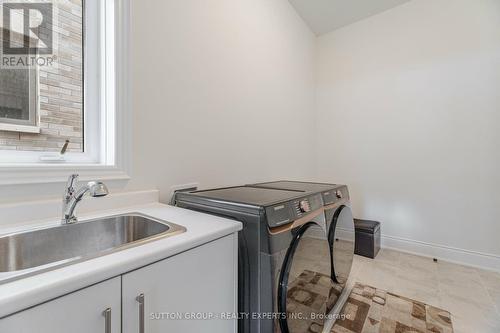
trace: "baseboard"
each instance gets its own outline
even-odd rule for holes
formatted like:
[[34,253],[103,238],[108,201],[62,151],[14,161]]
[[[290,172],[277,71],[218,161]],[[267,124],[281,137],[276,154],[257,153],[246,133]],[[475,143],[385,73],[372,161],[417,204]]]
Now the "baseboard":
[[[391,249],[406,253],[433,258],[449,262],[473,267],[493,271],[500,272],[500,256],[496,255],[463,249],[429,243],[425,242],[386,235],[381,235],[381,247],[387,249]],[[338,230],[337,237],[341,239],[352,233],[352,231],[346,230]]]

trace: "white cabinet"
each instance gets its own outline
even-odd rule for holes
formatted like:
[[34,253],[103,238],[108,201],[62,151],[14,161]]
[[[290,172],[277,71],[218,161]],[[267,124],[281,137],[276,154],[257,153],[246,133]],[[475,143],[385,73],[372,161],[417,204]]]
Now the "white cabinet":
[[[121,333],[121,279],[118,277],[95,285],[39,305],[7,317],[0,320],[0,333],[107,333],[106,328],[107,323],[110,330],[109,333]],[[104,311],[110,309],[109,323],[106,322]]]
[[[237,234],[233,234],[134,271],[55,299],[0,319],[0,333],[181,333],[235,333],[237,329],[237,320],[232,316],[237,310]],[[143,308],[140,304],[138,295],[143,295]],[[221,314],[227,314],[226,318],[221,318]],[[106,318],[105,313],[111,315]]]
[[[123,326],[123,333],[197,333],[201,332],[214,333],[235,333],[237,329],[237,320],[223,318],[222,314],[234,314],[237,310],[237,235],[231,235],[129,273],[122,276]],[[140,304],[140,295],[144,295],[143,301],[144,309]],[[140,319],[144,314],[144,320]]]

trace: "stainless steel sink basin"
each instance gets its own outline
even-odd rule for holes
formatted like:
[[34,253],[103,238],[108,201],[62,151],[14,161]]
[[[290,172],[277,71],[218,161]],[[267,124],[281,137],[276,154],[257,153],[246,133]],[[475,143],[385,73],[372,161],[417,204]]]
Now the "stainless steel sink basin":
[[185,228],[175,224],[158,220],[139,214],[130,214],[110,217],[67,225],[62,225],[50,228],[40,229],[0,236],[0,284],[27,276],[100,256],[184,232]]

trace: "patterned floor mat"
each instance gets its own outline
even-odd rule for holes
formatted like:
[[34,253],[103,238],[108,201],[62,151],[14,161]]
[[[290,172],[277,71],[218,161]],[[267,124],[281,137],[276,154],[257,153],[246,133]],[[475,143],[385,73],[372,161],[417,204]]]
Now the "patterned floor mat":
[[333,284],[330,276],[309,270],[305,270],[289,284],[287,295],[287,311],[289,332],[312,333],[319,333],[323,330],[324,318],[338,298],[342,290]]
[[338,319],[330,333],[453,333],[453,329],[451,320],[451,316],[449,312],[414,300],[358,283],[353,289],[343,309],[341,315],[343,319]]

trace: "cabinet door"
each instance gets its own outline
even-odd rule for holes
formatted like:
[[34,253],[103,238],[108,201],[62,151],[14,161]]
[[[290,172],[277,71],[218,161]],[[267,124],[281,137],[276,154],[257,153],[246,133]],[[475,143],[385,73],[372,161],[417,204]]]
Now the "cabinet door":
[[[6,333],[117,333],[121,333],[121,279],[118,277],[75,292],[25,310],[4,318],[0,320],[0,333]],[[106,309],[110,310],[106,319],[104,313]]]
[[237,318],[222,318],[222,314],[234,314],[237,310],[237,235],[231,235],[124,275],[122,280],[123,286],[123,333],[198,333],[202,332],[225,333],[235,333],[237,329]]

